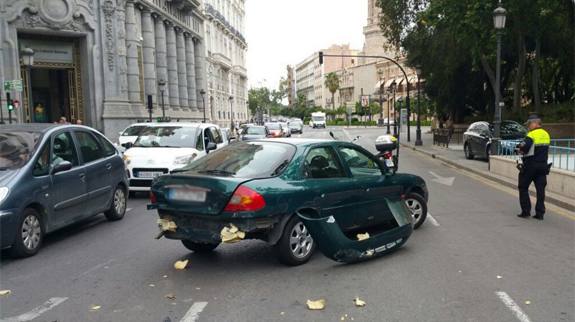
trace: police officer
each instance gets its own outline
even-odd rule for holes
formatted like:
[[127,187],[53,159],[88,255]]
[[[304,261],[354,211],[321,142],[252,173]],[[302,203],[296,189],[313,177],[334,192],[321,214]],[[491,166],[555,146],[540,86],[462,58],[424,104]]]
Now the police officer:
[[550,142],[550,135],[542,127],[541,118],[536,114],[531,114],[526,122],[529,132],[522,142],[517,147],[517,152],[522,155],[522,163],[518,167],[520,171],[518,180],[519,196],[521,208],[522,212],[517,216],[521,218],[527,218],[530,216],[531,206],[529,191],[529,187],[533,181],[536,189],[537,199],[534,218],[543,220],[545,211],[545,206],[544,202],[545,196],[545,188],[547,184],[547,176],[550,170],[550,164],[548,164],[548,154]]

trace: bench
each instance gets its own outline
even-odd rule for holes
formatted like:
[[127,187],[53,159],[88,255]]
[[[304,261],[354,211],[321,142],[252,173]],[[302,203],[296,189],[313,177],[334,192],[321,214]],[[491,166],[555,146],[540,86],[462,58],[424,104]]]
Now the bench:
[[439,146],[444,145],[447,149],[449,145],[449,143],[453,134],[453,129],[439,128],[433,130],[433,144]]

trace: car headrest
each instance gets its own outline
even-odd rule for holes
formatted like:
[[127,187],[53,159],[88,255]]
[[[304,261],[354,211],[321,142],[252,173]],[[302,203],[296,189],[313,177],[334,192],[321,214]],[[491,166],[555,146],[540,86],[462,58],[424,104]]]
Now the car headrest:
[[313,157],[310,163],[310,166],[316,168],[325,168],[329,166],[329,164],[328,160],[324,156],[318,155]]

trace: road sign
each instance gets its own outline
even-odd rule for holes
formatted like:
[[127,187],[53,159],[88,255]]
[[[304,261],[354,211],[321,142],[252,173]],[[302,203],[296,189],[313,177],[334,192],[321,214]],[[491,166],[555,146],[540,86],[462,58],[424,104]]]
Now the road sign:
[[368,107],[369,105],[369,96],[365,95],[361,96],[361,103],[362,107]]
[[22,92],[23,89],[22,80],[7,80],[9,81],[4,81],[4,89],[6,92],[11,91]]
[[13,100],[13,104],[14,108],[17,108],[15,109],[19,108],[20,104],[21,103],[17,100]]

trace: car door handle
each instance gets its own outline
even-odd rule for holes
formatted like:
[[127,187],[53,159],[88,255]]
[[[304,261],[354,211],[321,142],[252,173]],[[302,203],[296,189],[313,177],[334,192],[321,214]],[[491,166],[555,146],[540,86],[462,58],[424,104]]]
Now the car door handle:
[[111,170],[112,166],[111,163],[106,164],[105,166],[107,170]]
[[79,174],[79,177],[82,182],[85,182],[86,176],[83,172],[82,174]]

